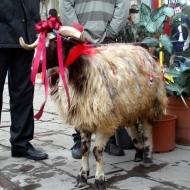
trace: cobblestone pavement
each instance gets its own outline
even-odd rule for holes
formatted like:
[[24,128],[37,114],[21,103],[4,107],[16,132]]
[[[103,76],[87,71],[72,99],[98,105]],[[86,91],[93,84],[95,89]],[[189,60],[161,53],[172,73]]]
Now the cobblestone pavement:
[[[8,97],[7,83],[5,85],[3,105],[2,122],[0,126],[0,190],[74,190],[75,188],[76,177],[79,171],[81,163],[81,160],[76,160],[72,158],[70,149],[73,145],[72,134],[74,130],[72,126],[63,125],[56,112],[55,106],[49,98],[43,115],[39,121],[35,121],[35,135],[32,143],[36,148],[46,152],[49,154],[49,159],[40,161],[34,161],[23,158],[12,158],[11,156],[9,139],[10,135],[9,95]],[[137,163],[133,162],[135,152],[134,149],[125,150],[125,156],[117,157],[111,156],[106,153],[104,155],[104,168],[106,176],[106,182],[107,190],[190,190],[190,146],[186,146],[176,145],[175,150],[165,153],[157,153],[153,155],[154,165],[150,168],[143,168],[141,163]],[[34,103],[35,113],[39,109],[45,98],[44,89],[36,85],[35,90],[35,98]],[[93,188],[95,169],[95,160],[92,153],[90,155],[90,161],[91,169],[87,187],[82,188],[80,189],[91,190],[95,188]],[[92,139],[94,143],[94,135]]]

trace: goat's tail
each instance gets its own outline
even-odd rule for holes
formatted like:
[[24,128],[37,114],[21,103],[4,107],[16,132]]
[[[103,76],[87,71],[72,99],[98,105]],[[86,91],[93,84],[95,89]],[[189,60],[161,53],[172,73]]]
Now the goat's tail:
[[155,118],[153,119],[157,120],[161,119],[161,118],[164,113],[166,109],[166,106],[168,101],[167,97],[163,97],[160,99],[156,98],[153,103],[153,106],[155,110],[155,116],[154,114]]

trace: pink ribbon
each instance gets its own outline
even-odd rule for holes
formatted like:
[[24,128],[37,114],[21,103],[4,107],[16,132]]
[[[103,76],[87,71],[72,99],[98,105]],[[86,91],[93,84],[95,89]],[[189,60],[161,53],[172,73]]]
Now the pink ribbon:
[[57,35],[57,47],[58,59],[60,72],[62,79],[63,83],[66,93],[66,94],[68,101],[68,110],[70,107],[70,98],[68,90],[68,87],[66,81],[64,69],[63,64],[63,60],[62,45],[62,39],[60,35]]
[[[57,31],[62,24],[58,18],[50,17],[47,21],[43,21],[36,25],[36,29],[39,34],[40,32],[39,42],[37,48],[36,55],[34,59],[33,69],[31,75],[31,80],[34,85],[35,83],[36,75],[38,70],[41,56],[42,54],[42,81],[44,85],[45,89],[45,100],[41,107],[39,111],[34,117],[34,118],[39,119],[42,115],[48,95],[48,80],[46,74],[46,39],[47,33],[52,32],[53,29]],[[85,45],[87,44],[79,44],[72,49],[67,58],[65,64],[63,62],[63,58],[62,39],[59,33],[56,34],[57,40],[57,48],[59,67],[61,76],[65,90],[68,101],[68,110],[70,107],[70,97],[65,75],[65,68],[63,67],[66,67],[73,63],[81,54],[87,54],[92,55],[96,53],[97,52],[94,48],[90,48]],[[82,26],[78,26],[80,30],[82,30]]]
[[79,44],[77,45],[70,51],[68,56],[64,64],[66,67],[70,65],[82,54],[87,54],[92,56],[97,53],[97,50],[93,47],[94,46],[90,47],[85,44]]
[[[36,55],[34,59],[33,68],[31,74],[31,80],[34,85],[35,83],[36,77],[39,66],[40,60],[42,55],[42,81],[44,85],[45,91],[45,100],[41,107],[39,111],[34,117],[34,118],[39,119],[42,115],[48,95],[48,80],[46,74],[46,39],[47,33],[52,32],[53,29],[58,30],[61,25],[62,25],[61,21],[57,18],[53,17],[49,17],[47,21],[42,21],[36,25],[37,34],[38,33],[40,33],[39,41],[36,52]],[[63,45],[56,47],[62,51],[62,46]],[[68,88],[65,87],[67,90],[67,96],[68,94]],[[64,82],[64,86],[66,85],[66,82]],[[63,72],[64,74],[64,69]],[[58,34],[57,36],[59,36]],[[60,59],[59,60],[60,62]]]

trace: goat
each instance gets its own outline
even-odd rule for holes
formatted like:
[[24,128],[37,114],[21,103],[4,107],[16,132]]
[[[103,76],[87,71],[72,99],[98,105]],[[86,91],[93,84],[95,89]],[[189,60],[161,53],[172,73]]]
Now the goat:
[[[70,107],[68,107],[67,98],[63,85],[59,72],[58,66],[57,49],[50,45],[47,49],[47,69],[51,68],[49,75],[51,79],[50,86],[51,89],[50,94],[57,107],[58,111],[64,122],[74,126],[76,130],[80,131],[82,139],[82,166],[77,178],[77,186],[81,187],[86,185],[90,169],[89,164],[89,155],[91,143],[91,136],[93,133],[96,135],[95,144],[93,151],[96,161],[95,188],[101,190],[106,189],[105,181],[105,177],[103,169],[103,158],[104,147],[109,138],[115,133],[119,126],[125,126],[137,150],[137,154],[143,152],[143,161],[145,166],[148,167],[152,164],[152,133],[151,129],[153,121],[161,118],[165,109],[167,102],[167,98],[163,78],[163,74],[159,64],[151,56],[143,47],[126,44],[111,44],[94,48],[95,52],[93,55],[85,54],[81,54],[72,64],[67,67],[67,78],[68,90],[70,97]],[[81,44],[85,42],[81,33],[76,28],[65,26],[61,26],[57,32],[63,37],[63,59],[66,60],[72,48],[76,46],[76,42]],[[137,119],[141,122],[144,138],[144,143],[140,138],[135,126]],[[36,42],[32,45],[28,45],[20,38],[20,43],[23,48],[30,49],[36,47]]]

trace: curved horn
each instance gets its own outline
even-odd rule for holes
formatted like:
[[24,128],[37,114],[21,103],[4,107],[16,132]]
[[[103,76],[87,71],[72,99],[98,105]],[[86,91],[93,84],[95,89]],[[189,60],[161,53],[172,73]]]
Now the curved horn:
[[24,41],[23,37],[21,37],[19,38],[19,42],[22,47],[27,50],[32,50],[36,48],[39,40],[39,36],[41,35],[38,35],[38,37],[34,43],[30,44],[26,44]]
[[78,40],[83,43],[85,42],[85,41],[84,37],[80,31],[73,27],[69,26],[61,26],[58,31],[58,34],[59,32],[62,36],[74,38]]

